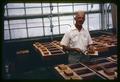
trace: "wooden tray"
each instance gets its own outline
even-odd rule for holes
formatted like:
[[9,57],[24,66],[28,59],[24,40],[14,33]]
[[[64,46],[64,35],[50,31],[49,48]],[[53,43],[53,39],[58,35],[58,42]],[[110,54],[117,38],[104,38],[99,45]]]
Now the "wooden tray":
[[75,77],[75,79],[80,79],[78,80],[83,79],[78,75],[70,68],[66,65],[67,66],[67,70],[69,70],[74,74],[72,76],[68,76],[63,72],[66,70],[61,70],[58,66],[54,67],[55,69],[58,73],[59,74],[65,79],[67,80],[74,79],[73,77]]
[[[107,69],[111,69],[115,71],[116,73],[117,68],[117,64],[116,63],[111,61],[106,58],[103,58],[99,59],[95,61],[94,61],[93,65],[92,63],[83,62],[82,64],[86,65],[88,67],[93,70],[98,74],[101,75],[107,79],[111,79],[109,80],[113,79],[108,77],[110,76],[106,76],[103,72],[103,67],[105,67]],[[115,79],[115,78],[114,77],[114,79]]]

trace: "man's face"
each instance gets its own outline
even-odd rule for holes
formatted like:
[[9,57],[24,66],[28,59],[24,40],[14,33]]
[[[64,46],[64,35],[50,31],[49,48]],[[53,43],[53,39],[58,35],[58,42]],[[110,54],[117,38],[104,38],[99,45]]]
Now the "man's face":
[[81,14],[76,15],[76,19],[75,17],[76,23],[78,25],[82,25],[83,24],[85,19],[85,15]]

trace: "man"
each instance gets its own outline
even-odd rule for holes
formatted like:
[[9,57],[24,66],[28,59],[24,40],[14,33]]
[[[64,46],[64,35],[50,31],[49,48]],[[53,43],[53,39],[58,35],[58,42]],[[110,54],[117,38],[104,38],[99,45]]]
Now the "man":
[[75,63],[81,61],[87,60],[88,58],[88,56],[82,54],[88,49],[88,48],[90,44],[94,43],[93,42],[90,35],[88,30],[84,28],[82,27],[84,26],[82,26],[85,20],[85,12],[83,11],[79,11],[75,13],[75,18],[74,18],[76,22],[75,25],[76,28],[71,30],[72,31],[70,31],[66,33],[65,34],[62,39],[60,43],[63,47],[64,52],[65,51],[70,51],[68,52],[72,53],[72,55],[70,54],[71,55],[69,59],[70,62]]

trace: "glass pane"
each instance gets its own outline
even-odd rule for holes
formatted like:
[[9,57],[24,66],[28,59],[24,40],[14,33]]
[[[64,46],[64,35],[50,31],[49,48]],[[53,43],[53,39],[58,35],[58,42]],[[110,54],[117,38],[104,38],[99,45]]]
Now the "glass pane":
[[112,18],[112,14],[110,12],[109,14],[109,28],[113,28]]
[[107,4],[107,8],[111,9],[111,3],[107,3],[106,6]]
[[59,10],[60,13],[64,13],[67,12],[65,13],[73,12],[72,6],[61,6],[60,5]]
[[50,7],[43,7],[43,14],[49,14],[50,12]]
[[[50,26],[50,19],[48,18],[44,18],[44,22],[45,30],[45,35],[51,35],[52,34]],[[59,34],[59,30],[58,27],[55,26],[58,25],[58,17],[54,17],[52,18],[53,30],[53,34]],[[47,27],[46,28],[46,26],[47,26]]]
[[57,26],[53,27],[53,34],[59,34],[59,28],[60,27]]
[[44,14],[49,14],[50,12],[50,3],[42,3],[43,13]]
[[28,29],[29,37],[39,36],[43,36],[43,28],[30,28]]
[[4,40],[6,40],[10,39],[9,30],[4,30]]
[[52,3],[53,8],[52,13],[57,13],[58,15],[57,3]]
[[68,24],[68,25],[72,26],[73,25],[73,21],[71,20],[67,20],[69,21],[60,21],[60,25]]
[[58,11],[57,7],[53,7],[53,9],[52,13],[57,13],[58,15]]
[[41,3],[25,3],[25,6],[28,7],[41,7]]
[[88,4],[86,3],[72,3],[75,5],[84,5],[84,6]]
[[27,16],[28,15],[37,14],[41,14],[41,8],[27,8],[26,11]]
[[26,24],[24,19],[20,20],[10,20],[10,28],[26,28]]
[[8,9],[8,15],[10,16],[12,16],[17,15],[15,16],[25,15],[24,9]]
[[72,3],[59,3],[58,6],[61,6],[72,5]]
[[5,9],[4,16],[7,16],[7,9]]
[[74,16],[61,16],[60,19],[60,25],[66,24],[71,25],[73,25],[73,20],[74,22],[73,17]]
[[43,26],[42,19],[41,18],[38,18],[34,19],[27,19],[28,28],[29,27],[34,27]]
[[52,24],[54,25],[58,25],[58,17],[53,17],[52,20]]
[[22,7],[23,8],[24,7],[24,3],[9,3],[7,4],[8,8],[21,8]]
[[76,5],[78,6],[74,6],[74,12],[78,11],[79,10],[87,11],[87,5]]
[[42,3],[42,7],[49,6],[50,6],[50,3]]
[[45,30],[45,35],[52,35],[52,33],[50,27],[47,27],[46,25]]
[[9,29],[8,25],[8,21],[4,21],[4,29]]
[[68,20],[66,21],[70,20],[73,20],[73,16],[60,16],[60,21],[64,20],[64,21]]
[[60,33],[62,34],[67,32],[73,27],[71,27],[68,25],[61,25],[60,28]]
[[50,19],[48,18],[44,18],[44,26],[50,26]]
[[100,14],[89,14],[89,30],[99,30],[100,28],[100,19],[99,21]]
[[11,30],[11,37],[12,39],[21,38],[26,38],[27,36],[27,34],[26,29],[13,29],[15,30]]
[[88,29],[88,24],[87,23],[88,19],[87,21],[87,15],[85,15],[85,20],[83,24],[83,27]]
[[53,6],[57,6],[57,3],[52,3]]
[[88,7],[88,11],[99,10],[99,4],[89,4]]

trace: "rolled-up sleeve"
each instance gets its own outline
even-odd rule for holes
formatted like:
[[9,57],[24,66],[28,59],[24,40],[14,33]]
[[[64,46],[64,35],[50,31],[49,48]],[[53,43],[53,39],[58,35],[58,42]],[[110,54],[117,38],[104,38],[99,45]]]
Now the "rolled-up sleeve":
[[60,43],[60,45],[70,46],[69,45],[69,33],[65,33]]

